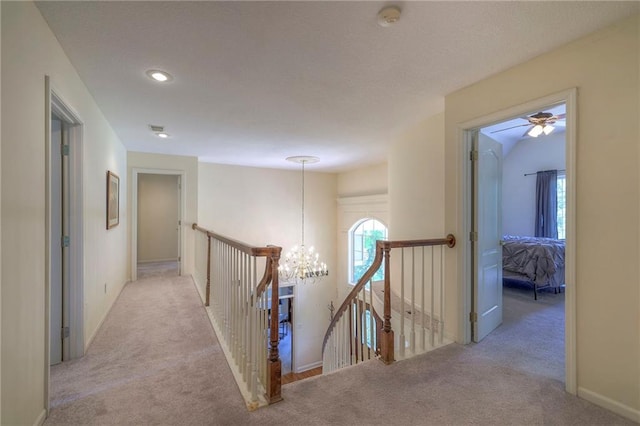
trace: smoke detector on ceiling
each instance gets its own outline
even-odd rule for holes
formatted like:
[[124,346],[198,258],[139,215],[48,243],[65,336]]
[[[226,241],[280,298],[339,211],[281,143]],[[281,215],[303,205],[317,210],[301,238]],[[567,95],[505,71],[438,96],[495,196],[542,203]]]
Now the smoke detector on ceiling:
[[378,24],[383,27],[387,27],[392,25],[397,22],[400,18],[401,11],[398,7],[394,6],[389,6],[391,7],[386,7],[381,10],[380,11],[377,16]]

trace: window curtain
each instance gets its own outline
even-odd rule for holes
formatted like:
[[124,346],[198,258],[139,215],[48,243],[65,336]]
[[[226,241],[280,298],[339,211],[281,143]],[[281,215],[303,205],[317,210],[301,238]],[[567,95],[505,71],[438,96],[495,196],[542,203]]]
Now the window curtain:
[[558,235],[557,228],[557,170],[549,170],[547,171],[541,171],[537,172],[536,187],[536,210],[535,237],[544,237],[557,239]]

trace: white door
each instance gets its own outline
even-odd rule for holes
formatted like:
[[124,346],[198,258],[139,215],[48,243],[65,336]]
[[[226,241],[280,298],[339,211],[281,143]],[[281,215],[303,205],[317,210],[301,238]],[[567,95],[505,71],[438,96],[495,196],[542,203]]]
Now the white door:
[[473,137],[474,150],[478,152],[474,164],[474,241],[474,302],[473,341],[478,342],[502,323],[502,250],[501,246],[502,230],[502,145],[495,141],[475,131]]

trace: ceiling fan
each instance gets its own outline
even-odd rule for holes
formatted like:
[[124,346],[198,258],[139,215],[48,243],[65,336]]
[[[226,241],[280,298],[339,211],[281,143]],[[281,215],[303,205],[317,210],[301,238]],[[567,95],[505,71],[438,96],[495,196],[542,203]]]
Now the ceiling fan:
[[546,135],[550,134],[555,128],[552,124],[559,120],[565,119],[566,114],[561,114],[555,115],[548,112],[539,112],[537,113],[526,117],[522,117],[523,121],[527,119],[528,123],[518,125],[494,131],[490,133],[495,133],[523,126],[531,126],[523,133],[523,137],[527,135],[533,137],[537,137],[544,133]]

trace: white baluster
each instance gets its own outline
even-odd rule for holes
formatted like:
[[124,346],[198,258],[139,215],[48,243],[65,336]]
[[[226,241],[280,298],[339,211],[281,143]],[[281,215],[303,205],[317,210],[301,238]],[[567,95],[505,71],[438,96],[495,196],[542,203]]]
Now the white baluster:
[[440,258],[441,262],[440,269],[440,278],[439,282],[440,294],[440,301],[439,324],[439,343],[441,344],[443,343],[444,327],[444,283],[443,276],[445,263],[444,262],[444,246],[440,246]]
[[415,249],[413,246],[411,249],[412,260],[411,258],[412,265],[411,288],[411,324],[410,345],[411,351],[414,355],[415,353],[415,311],[416,313],[415,306]]
[[399,348],[399,353],[401,358],[405,358],[405,332],[404,328],[405,316],[406,311],[405,308],[404,289],[405,285],[404,274],[405,276],[404,248],[401,248],[401,283],[400,306],[400,325]]
[[421,318],[421,333],[422,335],[421,348],[423,352],[426,350],[426,312],[425,295],[426,291],[425,274],[425,248],[423,245],[421,248],[421,309],[422,313]]
[[430,281],[431,289],[430,316],[430,344],[433,349],[434,346],[434,342],[435,320],[434,316],[435,312],[434,305],[435,298],[434,291],[434,251],[432,245],[431,250],[431,283]]

